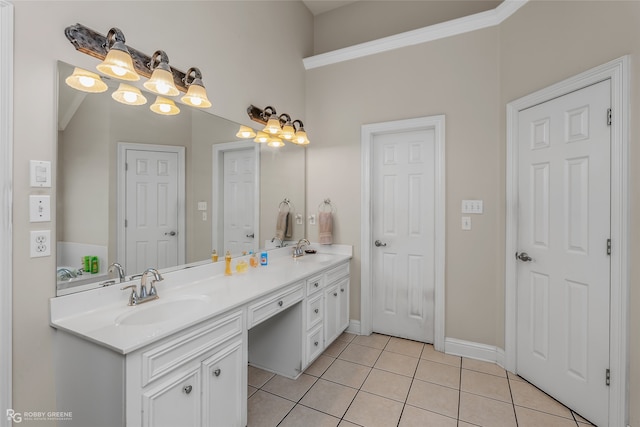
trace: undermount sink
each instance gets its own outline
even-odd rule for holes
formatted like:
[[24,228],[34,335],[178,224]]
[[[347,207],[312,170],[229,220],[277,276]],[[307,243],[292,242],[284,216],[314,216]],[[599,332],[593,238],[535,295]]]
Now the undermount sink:
[[298,262],[313,262],[322,264],[324,263],[328,263],[334,260],[335,259],[332,255],[326,254],[306,254],[302,256],[294,259]]
[[178,298],[164,301],[161,299],[151,301],[139,306],[130,307],[130,310],[122,314],[115,319],[116,326],[142,326],[166,322],[187,316],[192,316],[201,312],[208,308],[210,303],[210,298],[206,296],[185,296]]

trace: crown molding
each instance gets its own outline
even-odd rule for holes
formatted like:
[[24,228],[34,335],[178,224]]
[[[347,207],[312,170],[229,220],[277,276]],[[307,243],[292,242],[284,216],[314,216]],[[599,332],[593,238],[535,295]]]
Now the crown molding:
[[504,0],[499,6],[494,9],[414,30],[371,41],[309,57],[303,59],[305,70],[317,68],[388,51],[424,43],[498,25],[513,14],[529,0]]

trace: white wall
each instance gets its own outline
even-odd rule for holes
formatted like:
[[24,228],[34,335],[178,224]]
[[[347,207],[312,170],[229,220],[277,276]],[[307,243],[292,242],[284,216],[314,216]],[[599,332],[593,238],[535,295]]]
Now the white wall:
[[[105,35],[113,25],[123,30],[128,44],[149,55],[158,49],[166,50],[172,64],[183,71],[197,65],[202,71],[214,114],[242,123],[251,124],[245,110],[250,103],[259,106],[273,105],[280,110],[287,111],[304,120],[305,78],[301,58],[312,54],[312,16],[302,4],[297,2],[227,1],[187,1],[173,2],[155,1],[101,2],[15,1],[14,117],[13,308],[13,406],[16,411],[47,411],[55,409],[52,360],[52,330],[49,326],[48,299],[55,294],[55,257],[29,259],[28,238],[29,230],[49,228],[56,231],[56,216],[51,223],[33,224],[28,223],[28,194],[51,194],[55,204],[56,180],[50,191],[29,188],[28,163],[30,159],[52,161],[56,167],[56,61],[61,60],[91,69],[97,64],[97,60],[76,51],[64,36],[64,28],[78,22]],[[280,47],[275,58],[265,51],[266,39]],[[283,21],[288,25],[265,24]]]

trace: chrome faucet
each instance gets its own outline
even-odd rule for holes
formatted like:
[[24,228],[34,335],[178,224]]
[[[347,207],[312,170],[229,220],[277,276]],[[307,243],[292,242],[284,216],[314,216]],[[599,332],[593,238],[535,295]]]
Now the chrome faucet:
[[[134,284],[123,287],[121,290],[132,289],[129,299],[128,305],[133,306],[141,304],[159,298],[155,286],[155,282],[164,280],[156,268],[148,268],[141,276],[140,282],[138,285]],[[150,289],[147,290],[147,280],[148,275],[152,275],[150,282]],[[138,293],[136,291],[139,285]]]
[[125,277],[125,273],[123,267],[118,263],[112,263],[108,268],[108,273],[111,274],[114,270],[117,271],[119,282],[121,283],[124,281]]
[[293,257],[296,258],[304,255],[303,247],[306,246],[310,245],[310,241],[305,238],[301,239],[300,239],[293,250]]
[[281,243],[278,245],[276,245],[276,248],[280,248],[285,247],[284,242],[284,241],[276,236],[274,236],[271,240],[272,244],[275,240],[277,240]]

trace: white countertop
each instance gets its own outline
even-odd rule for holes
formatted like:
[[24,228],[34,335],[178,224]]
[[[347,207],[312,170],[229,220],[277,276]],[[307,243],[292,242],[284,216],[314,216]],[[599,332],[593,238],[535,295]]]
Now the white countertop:
[[[322,245],[312,244],[311,248],[316,249],[319,254],[306,254],[300,259],[292,259],[292,248],[288,247],[269,251],[269,262],[267,266],[249,267],[247,272],[224,276],[224,262],[210,263],[163,274],[164,280],[156,283],[159,299],[136,306],[128,306],[129,290],[121,290],[122,287],[136,282],[127,282],[106,287],[50,299],[51,326],[76,335],[123,354],[129,353],[179,331],[248,303],[255,299],[312,275],[331,268],[352,257],[352,247],[344,245]],[[199,305],[198,310],[182,312],[151,325],[128,325],[118,324],[117,319],[134,311],[187,298],[197,298],[207,303]],[[242,258],[234,258],[233,265]]]

